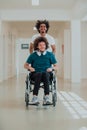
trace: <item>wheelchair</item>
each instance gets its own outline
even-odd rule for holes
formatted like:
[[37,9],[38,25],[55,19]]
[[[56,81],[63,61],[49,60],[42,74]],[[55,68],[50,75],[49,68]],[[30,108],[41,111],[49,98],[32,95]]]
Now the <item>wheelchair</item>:
[[[26,82],[25,95],[25,99],[26,107],[28,107],[28,105],[39,105],[37,104],[32,104],[30,101],[30,93],[33,92],[34,81],[30,78],[30,72],[28,69],[28,73],[26,77],[25,84]],[[52,94],[51,98],[52,96],[52,99],[51,104],[48,105],[53,105],[55,108],[57,100],[57,96],[56,83],[56,77],[55,72],[53,69],[52,74],[50,81],[49,88],[49,92],[53,93]],[[41,88],[45,89],[44,88],[44,85],[42,81],[41,80],[40,87]],[[43,105],[44,105],[44,104],[43,103]]]

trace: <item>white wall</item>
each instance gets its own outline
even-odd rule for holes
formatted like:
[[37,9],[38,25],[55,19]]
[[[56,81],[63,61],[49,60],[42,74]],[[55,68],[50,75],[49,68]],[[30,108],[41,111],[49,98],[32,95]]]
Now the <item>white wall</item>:
[[77,83],[81,82],[81,24],[80,20],[72,20],[71,23],[71,81],[73,82],[77,82]]
[[81,43],[81,47],[82,51],[80,52],[82,52],[81,59],[81,69],[82,67],[81,71],[82,69],[81,73],[82,79],[87,79],[87,57],[86,59],[87,55],[87,22],[82,22],[81,26],[82,24],[81,29],[81,37],[82,35]]
[[65,30],[64,31],[64,79],[71,79],[71,34],[69,29]]
[[64,78],[64,54],[62,52],[62,44],[64,44],[64,28],[61,28],[61,30],[58,35],[58,43],[57,47],[58,51],[57,49],[58,53],[57,52],[58,56],[57,54],[58,59],[58,75],[60,78]]
[[1,53],[2,58],[1,56],[2,74],[3,74],[2,77],[2,81],[9,78],[14,76],[15,74],[15,42],[16,36],[14,36],[14,33],[17,34],[14,30],[15,29],[12,30],[10,26],[7,22],[5,23],[6,22],[2,22],[2,33],[1,38],[2,40],[0,44],[1,44],[1,48],[2,52],[1,50],[2,55]]
[[[86,59],[87,53],[87,22],[82,22],[81,25],[81,36],[80,34],[81,38],[80,36],[81,42],[80,40],[81,44],[80,53],[79,58],[81,55],[81,62],[79,64],[81,64],[81,69],[80,67],[81,71],[80,69],[81,73],[80,77],[81,76],[80,78],[83,79],[87,79],[87,57]],[[71,45],[71,30],[69,29],[65,29],[64,31],[64,79],[71,79],[71,65],[72,67],[71,60],[71,50],[72,52],[71,48],[72,50]],[[77,49],[78,51],[78,47],[77,44],[79,43],[75,42],[76,45],[75,46]],[[63,63],[59,64],[62,65]],[[73,64],[75,64],[74,62]],[[78,66],[78,62],[77,65]],[[76,39],[75,40],[76,42]],[[74,50],[75,52],[75,49]],[[74,57],[75,59],[75,56]]]
[[3,79],[3,57],[2,59],[3,48],[2,35],[2,22],[0,18],[0,83]]

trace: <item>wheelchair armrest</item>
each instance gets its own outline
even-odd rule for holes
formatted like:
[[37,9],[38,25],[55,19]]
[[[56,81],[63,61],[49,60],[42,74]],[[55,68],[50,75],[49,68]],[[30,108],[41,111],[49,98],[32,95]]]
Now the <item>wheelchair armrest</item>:
[[52,67],[52,71],[56,71],[53,69]]
[[53,71],[52,69],[53,77],[56,77],[57,75],[57,71],[53,69]]
[[28,75],[32,72],[28,69],[27,72]]

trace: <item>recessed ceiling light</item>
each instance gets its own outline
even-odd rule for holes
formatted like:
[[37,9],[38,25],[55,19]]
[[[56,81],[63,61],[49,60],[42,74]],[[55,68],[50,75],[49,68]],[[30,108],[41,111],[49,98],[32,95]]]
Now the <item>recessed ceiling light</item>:
[[39,4],[39,0],[32,0],[32,5],[34,6],[38,6]]

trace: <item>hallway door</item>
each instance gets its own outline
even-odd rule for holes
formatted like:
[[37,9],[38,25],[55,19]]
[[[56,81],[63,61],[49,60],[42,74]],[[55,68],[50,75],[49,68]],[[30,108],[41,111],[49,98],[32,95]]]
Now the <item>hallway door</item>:
[[17,75],[21,74],[26,73],[26,70],[24,68],[24,64],[29,54],[29,47],[30,39],[17,39],[16,44],[16,73]]

